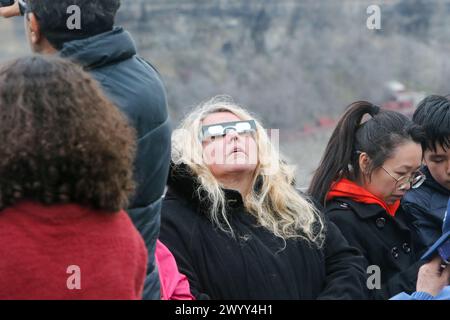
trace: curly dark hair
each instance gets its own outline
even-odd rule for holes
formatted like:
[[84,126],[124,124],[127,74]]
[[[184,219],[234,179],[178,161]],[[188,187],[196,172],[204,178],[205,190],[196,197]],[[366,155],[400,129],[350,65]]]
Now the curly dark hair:
[[134,188],[132,172],[135,149],[135,133],[123,114],[105,97],[96,81],[79,67],[71,62],[54,57],[31,56],[12,61],[0,67],[0,208],[7,207],[21,200],[37,201],[44,204],[75,203],[96,209],[112,212],[125,208]]

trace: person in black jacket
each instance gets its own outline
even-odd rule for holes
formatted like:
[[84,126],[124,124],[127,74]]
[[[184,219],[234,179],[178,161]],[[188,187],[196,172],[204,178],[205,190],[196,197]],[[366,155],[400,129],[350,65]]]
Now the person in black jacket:
[[417,124],[422,126],[426,134],[426,147],[424,153],[424,160],[425,166],[423,170],[427,177],[425,183],[419,188],[409,191],[402,200],[402,204],[409,218],[411,226],[420,246],[420,250],[423,251],[433,244],[440,236],[442,227],[443,218],[446,211],[448,200],[450,196],[450,102],[448,97],[434,95],[430,95],[420,102],[413,116],[413,121]]
[[181,273],[188,277],[192,293],[198,299],[208,298],[216,299],[366,299],[365,280],[365,271],[362,267],[362,257],[357,250],[349,246],[335,225],[323,218],[315,207],[294,188],[292,170],[282,161],[261,125],[244,110],[225,97],[216,97],[200,106],[190,114],[173,134],[173,162],[162,210],[160,239],[174,254]]
[[[144,238],[148,251],[149,260],[147,270],[148,274],[144,290],[144,299],[160,299],[159,278],[154,259],[155,246],[159,231],[160,209],[170,163],[170,140],[171,132],[168,115],[165,89],[158,73],[152,65],[137,56],[135,44],[129,33],[119,27],[114,27],[115,16],[120,6],[120,0],[43,0],[32,0],[19,3],[4,9],[0,13],[7,17],[21,14],[19,9],[25,11],[26,29],[28,39],[33,51],[42,54],[55,54],[78,63],[98,81],[107,96],[127,117],[136,130],[138,147],[135,163],[134,178],[137,183],[137,189],[127,211],[136,227]],[[81,27],[77,28],[68,9],[75,4],[79,8]],[[76,19],[76,11],[71,11]],[[69,21],[73,24],[69,29]]]
[[[340,229],[350,244],[360,249],[365,258],[365,266],[369,268],[368,289],[372,298],[387,299],[403,291],[410,293],[414,291],[420,262],[410,230],[405,220],[405,214],[400,205],[400,200],[407,190],[420,186],[426,177],[419,171],[422,158],[423,131],[405,116],[396,112],[384,110],[368,102],[361,101],[351,104],[338,123],[331,137],[319,166],[313,177],[308,193],[318,202],[325,205],[325,213]],[[368,116],[368,121],[362,122],[364,116]]]

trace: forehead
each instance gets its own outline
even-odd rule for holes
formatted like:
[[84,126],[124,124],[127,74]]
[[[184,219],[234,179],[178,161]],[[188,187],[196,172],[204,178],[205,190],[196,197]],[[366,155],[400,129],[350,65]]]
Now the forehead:
[[436,150],[437,151],[435,151],[428,149],[426,150],[426,154],[429,155],[435,155],[446,156],[450,156],[450,148],[444,148],[441,144],[437,143],[435,146]]
[[392,157],[386,160],[385,164],[390,166],[391,168],[398,169],[405,169],[410,170],[419,168],[421,164],[422,160],[422,150],[421,145],[413,142],[408,142],[397,147]]
[[237,116],[234,114],[230,112],[216,112],[206,116],[202,122],[202,125],[210,125],[214,124],[227,122],[240,121],[241,119]]

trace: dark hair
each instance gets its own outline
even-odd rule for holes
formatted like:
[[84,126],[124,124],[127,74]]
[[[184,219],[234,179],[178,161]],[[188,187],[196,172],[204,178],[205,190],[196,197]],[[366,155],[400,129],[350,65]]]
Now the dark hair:
[[435,151],[438,144],[445,149],[450,148],[450,101],[448,97],[436,95],[430,95],[420,102],[414,114],[413,119],[414,122],[423,127],[426,137],[426,149]]
[[[28,0],[27,11],[35,14],[38,20],[43,35],[57,50],[61,50],[65,42],[86,38],[105,32],[112,30],[114,23],[116,14],[120,6],[120,0]],[[66,12],[71,5],[77,5],[81,11],[81,29],[68,30],[67,26],[67,21],[70,15]]]
[[68,61],[49,56],[32,56],[15,60],[0,67],[0,208],[7,207],[21,200],[29,200],[51,205],[61,203],[76,203],[96,209],[115,212],[125,207],[134,187],[132,172],[135,147],[135,137],[134,132],[123,115],[102,93],[96,82],[78,66]]
[[[423,144],[424,136],[420,128],[404,115],[393,111],[383,110],[369,102],[360,101],[351,104],[339,121],[329,141],[319,166],[314,175],[308,191],[313,198],[321,204],[325,204],[327,194],[333,182],[343,177],[353,180],[360,176],[359,160],[359,152],[366,152],[372,161],[366,173],[370,176],[374,169],[379,168],[392,154],[395,148],[407,139],[418,143]],[[370,119],[365,122],[361,123],[365,115],[371,115]]]

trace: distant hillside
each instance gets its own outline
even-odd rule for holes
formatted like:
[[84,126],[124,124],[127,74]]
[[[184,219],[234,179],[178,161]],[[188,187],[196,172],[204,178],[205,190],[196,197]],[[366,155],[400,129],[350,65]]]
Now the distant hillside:
[[[447,17],[450,12],[450,1],[402,0],[374,1],[370,0],[133,0],[123,0],[117,24],[124,25],[134,36],[142,55],[158,67],[167,84],[173,116],[177,119],[190,107],[216,94],[226,93],[256,112],[272,127],[298,128],[324,114],[337,116],[347,104],[356,99],[369,99],[376,102],[384,101],[382,86],[389,80],[399,80],[412,89],[447,93],[450,71],[447,53],[449,48],[450,24]],[[10,21],[1,21],[2,43],[0,60],[28,51],[23,39],[23,19],[15,19],[13,28]],[[379,3],[382,9],[382,31],[373,31],[366,29],[367,5]]]
[[[450,60],[447,55],[450,50],[450,0],[181,0],[123,0],[117,23],[128,29],[135,39],[141,54],[158,68],[167,86],[171,114],[176,123],[192,106],[217,94],[229,94],[259,116],[267,127],[279,128],[287,134],[300,130],[306,125],[316,122],[319,117],[337,117],[351,101],[366,99],[379,104],[387,99],[383,89],[389,80],[398,80],[412,90],[445,94],[450,93]],[[297,141],[280,141],[284,150],[301,165],[300,181],[305,184],[310,173],[318,162],[329,131],[312,138],[305,137]],[[0,61],[29,52],[23,34],[23,19],[0,20],[1,37]],[[382,14],[382,30],[368,30],[366,26],[367,6],[380,3]]]
[[[132,32],[142,53],[159,68],[167,82],[172,109],[176,119],[190,107],[215,94],[228,93],[258,113],[272,127],[299,127],[323,114],[338,115],[349,102],[358,99],[369,99],[378,103],[384,101],[383,88],[386,81],[397,79],[413,89],[446,93],[450,73],[447,55],[448,41],[444,41],[450,32],[447,16],[450,12],[448,1],[405,0],[379,1],[349,0],[308,0],[304,1],[282,0],[158,0],[124,0],[119,21]],[[382,31],[373,31],[366,29],[367,5],[379,3],[382,9]]]

